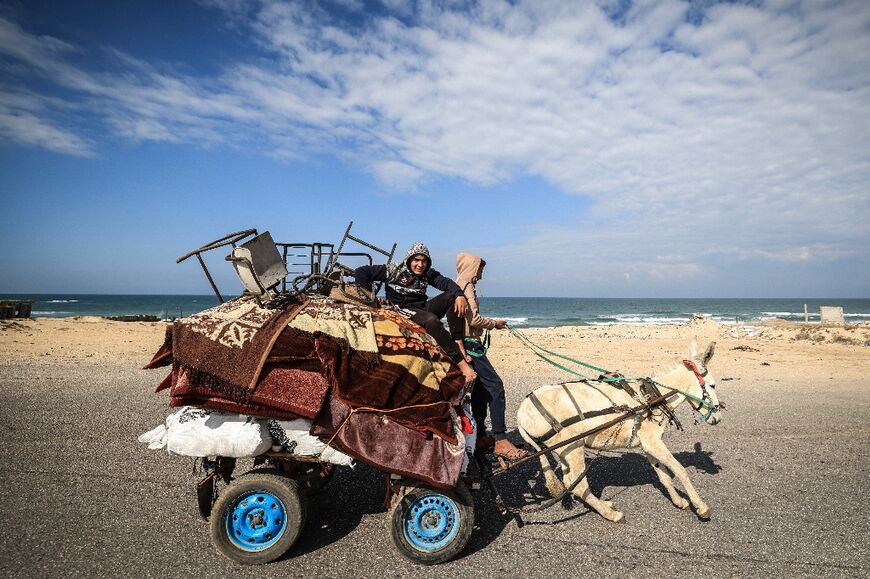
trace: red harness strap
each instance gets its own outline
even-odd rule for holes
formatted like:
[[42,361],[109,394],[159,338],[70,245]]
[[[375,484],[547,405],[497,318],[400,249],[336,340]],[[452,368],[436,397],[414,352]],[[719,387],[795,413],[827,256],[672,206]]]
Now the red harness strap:
[[705,381],[698,368],[695,362],[691,360],[685,359],[687,360],[683,360],[683,364],[689,369],[693,371],[697,378],[702,389],[705,385]]

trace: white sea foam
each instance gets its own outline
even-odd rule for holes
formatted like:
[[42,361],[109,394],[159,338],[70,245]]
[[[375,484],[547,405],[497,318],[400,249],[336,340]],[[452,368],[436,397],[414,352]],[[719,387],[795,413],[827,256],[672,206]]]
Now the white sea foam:
[[[770,319],[778,317],[804,317],[804,312],[762,312],[762,315],[760,319]],[[844,317],[863,318],[870,318],[870,313],[843,313]],[[808,312],[808,318],[820,318],[820,313],[816,312]]]
[[55,300],[48,300],[43,303],[78,303],[79,300],[72,299],[70,300],[57,299]]
[[38,316],[59,315],[71,315],[75,312],[59,311],[49,311],[33,310],[31,313],[32,316]]
[[626,325],[630,326],[649,325],[680,325],[689,322],[690,318],[676,317],[646,316],[629,315],[616,315],[612,316],[616,321],[598,322],[590,322],[590,325],[599,326],[603,326]]
[[528,321],[528,317],[503,317],[502,319],[510,324],[515,325],[525,325]]
[[[794,317],[798,317],[802,318],[804,316],[804,312],[761,312],[762,316],[759,316],[759,319],[768,319],[777,318]],[[814,318],[812,317],[819,318],[821,313],[815,312],[808,312],[808,318]]]

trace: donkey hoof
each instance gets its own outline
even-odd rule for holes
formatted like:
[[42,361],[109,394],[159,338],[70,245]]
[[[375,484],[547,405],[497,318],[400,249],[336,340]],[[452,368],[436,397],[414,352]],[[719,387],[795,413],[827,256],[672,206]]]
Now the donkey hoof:
[[624,513],[620,512],[615,512],[615,517],[610,520],[615,523],[619,523],[623,524],[627,522],[626,521]]
[[679,498],[675,500],[674,501],[675,506],[679,509],[684,510],[688,508],[690,504],[688,500],[681,498]]
[[705,506],[703,508],[699,508],[696,512],[697,516],[702,520],[710,520],[711,516],[711,511],[709,507]]

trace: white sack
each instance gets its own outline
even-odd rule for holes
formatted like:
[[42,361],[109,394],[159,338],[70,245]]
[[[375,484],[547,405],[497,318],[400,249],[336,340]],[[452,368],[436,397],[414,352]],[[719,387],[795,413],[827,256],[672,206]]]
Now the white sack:
[[[465,456],[461,470],[462,475],[467,474],[467,470],[471,460],[476,450],[476,443],[478,435],[478,429],[470,404],[465,401],[462,406],[463,412],[469,421],[472,429],[472,433],[464,433]],[[460,432],[462,432],[460,421]]]
[[353,466],[353,458],[331,447],[325,447],[326,445],[317,438],[309,434],[312,425],[311,421],[304,419],[296,419],[291,421],[269,420],[268,425],[269,432],[276,445],[281,445],[287,451],[297,455],[318,456],[321,460],[338,465]]
[[272,440],[265,426],[258,420],[249,416],[191,407],[183,407],[166,418],[165,427],[162,425],[140,436],[138,441],[149,444],[150,449],[165,447],[171,453],[180,455],[197,457],[218,456],[241,458],[257,456],[268,450],[272,444]]
[[161,424],[155,428],[139,436],[137,440],[141,443],[147,443],[149,449],[153,450],[157,449],[161,449],[165,447],[167,442],[168,432],[165,424]]

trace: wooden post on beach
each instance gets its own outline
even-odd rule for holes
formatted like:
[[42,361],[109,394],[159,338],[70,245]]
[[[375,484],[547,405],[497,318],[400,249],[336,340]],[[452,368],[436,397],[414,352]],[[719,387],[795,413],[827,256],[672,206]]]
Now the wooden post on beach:
[[808,323],[808,307],[806,303],[804,305],[804,319],[805,323]]

